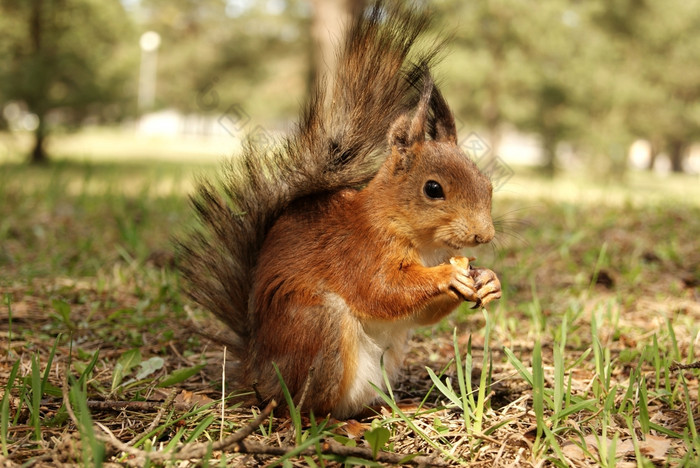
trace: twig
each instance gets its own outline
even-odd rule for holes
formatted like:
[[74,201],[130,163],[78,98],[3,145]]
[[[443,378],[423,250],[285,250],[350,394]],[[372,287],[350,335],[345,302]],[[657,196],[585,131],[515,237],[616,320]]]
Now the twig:
[[226,372],[226,366],[227,346],[224,346],[223,349],[222,369],[221,398],[221,422],[219,440],[223,440],[224,421],[225,423],[225,394]]
[[296,409],[301,413],[303,405],[305,401],[315,369],[312,365],[309,369],[308,373],[300,399]]
[[150,432],[155,429],[165,412],[172,404],[177,394],[177,390],[172,390],[166,399],[161,406],[154,420],[150,423],[148,427],[138,435],[130,440],[126,445],[132,445],[142,437]]
[[220,450],[225,450],[229,447],[239,443],[253,432],[269,415],[276,406],[276,402],[273,399],[255,420],[232,435],[212,444],[208,443],[193,443],[184,445],[181,449],[173,453],[168,453],[160,451],[154,452],[147,452],[130,446],[120,441],[110,431],[103,431],[103,434],[98,434],[98,437],[104,442],[110,444],[119,450],[137,457],[134,462],[137,466],[148,460],[155,462],[178,460],[186,460],[200,458],[208,452]]
[[264,400],[261,394],[258,389],[258,381],[256,380],[254,381],[253,381],[251,386],[254,391],[257,401],[259,405],[263,403],[265,401]]
[[[86,402],[88,409],[100,411],[117,411],[130,410],[142,412],[145,411],[160,411],[165,407],[171,406],[170,396],[163,401],[134,401],[112,400],[87,400]],[[59,406],[63,403],[61,399],[54,398],[41,399],[41,406]],[[186,411],[192,409],[192,405],[185,403],[177,403],[172,406],[176,409]]]
[[[109,400],[105,401],[97,400],[87,400],[87,406],[89,409],[105,411],[103,410],[120,411],[124,410],[145,411],[163,410],[164,405],[168,406],[169,397],[164,401],[121,401]],[[191,409],[192,405],[178,403],[173,405],[175,408],[181,410],[187,410]]]
[[[295,446],[283,447],[270,446],[254,442],[245,441],[270,414],[276,406],[276,402],[272,401],[253,421],[230,436],[212,444],[208,443],[198,443],[186,444],[178,451],[174,453],[154,452],[146,452],[130,446],[120,441],[106,427],[98,437],[103,441],[110,444],[118,450],[135,457],[126,461],[133,466],[139,466],[147,460],[158,463],[166,461],[199,459],[207,453],[218,451],[229,451],[235,453],[277,456],[283,456],[295,450]],[[416,456],[406,461],[407,455],[379,451],[375,459],[370,448],[344,446],[332,440],[325,440],[320,443],[320,453],[330,455],[361,458],[367,460],[374,460],[381,463],[398,464],[406,464],[424,466],[447,466],[446,462],[442,459],[430,456]],[[319,453],[315,447],[310,447],[297,455],[315,455]]]
[[143,466],[146,459],[151,459],[151,453],[135,448],[130,445],[136,438],[132,439],[128,444],[121,441],[105,426],[97,421],[97,426],[101,429],[103,433],[97,433],[96,437],[103,442],[109,444],[120,451],[133,456],[135,458],[127,459],[124,462],[130,466],[136,467]]
[[689,364],[685,364],[675,363],[671,366],[670,366],[669,370],[674,371],[679,370],[696,369],[700,369],[700,361],[696,361],[694,362]]
[[[299,414],[301,414],[303,405],[305,401],[310,385],[315,369],[312,365],[309,369],[298,405],[296,407],[295,411]],[[286,437],[285,438],[285,442],[294,441],[296,437],[296,427],[292,424]],[[290,410],[290,417],[291,415],[291,407]]]
[[[320,446],[320,453],[348,457],[354,457],[369,460],[374,460],[381,463],[417,465],[420,466],[448,466],[447,462],[438,457],[420,455],[407,460],[409,456],[405,454],[399,454],[381,451],[377,452],[376,458],[373,458],[372,450],[368,448],[347,446],[331,441],[322,441]],[[241,441],[235,446],[234,451],[240,453],[261,455],[284,456],[296,448],[294,447],[276,447],[248,441]],[[319,453],[315,447],[310,447],[299,453],[298,456],[315,455]]]
[[[216,443],[212,444],[211,450],[224,450],[229,447],[242,441],[255,431],[265,419],[267,419],[277,405],[276,401],[272,400],[254,420],[246,426],[240,429],[233,434]],[[201,443],[201,455],[205,454],[209,447],[209,443]],[[179,452],[182,453],[184,449]]]

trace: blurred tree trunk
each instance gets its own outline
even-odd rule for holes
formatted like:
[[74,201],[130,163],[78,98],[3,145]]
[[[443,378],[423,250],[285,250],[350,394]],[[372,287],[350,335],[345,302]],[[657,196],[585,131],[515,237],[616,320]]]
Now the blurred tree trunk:
[[38,124],[35,133],[35,140],[34,147],[30,155],[30,164],[44,164],[48,162],[48,157],[45,148],[45,142],[47,134],[44,115],[38,115]]
[[649,160],[647,166],[647,170],[653,171],[659,154],[661,151],[662,146],[661,142],[659,138],[652,137],[650,140],[650,145]]
[[[29,33],[33,52],[36,60],[39,60],[42,55],[43,43],[43,20],[42,16],[43,10],[43,0],[33,0],[31,4],[31,9],[29,17]],[[30,106],[35,112],[38,118],[38,123],[35,132],[35,142],[34,147],[30,155],[30,163],[35,164],[43,164],[49,161],[44,146],[47,131],[45,123],[44,113],[39,111],[36,107],[41,107],[40,103],[35,104],[30,102]],[[42,95],[47,91],[46,80],[41,77],[37,77],[37,82],[41,88]]]
[[683,161],[687,147],[686,143],[678,139],[672,139],[669,144],[669,156],[671,164],[671,168],[672,172],[679,173],[683,173]]
[[311,44],[308,83],[308,90],[319,84],[319,80],[326,80],[326,87],[332,86],[332,77],[336,67],[337,55],[337,45],[342,43],[347,28],[354,16],[362,13],[367,0],[312,0],[313,11],[310,28],[312,40]]
[[554,177],[556,173],[556,151],[558,143],[557,138],[547,134],[546,132],[541,135],[542,141],[542,148],[544,160],[544,163],[542,167],[543,174],[549,177]]

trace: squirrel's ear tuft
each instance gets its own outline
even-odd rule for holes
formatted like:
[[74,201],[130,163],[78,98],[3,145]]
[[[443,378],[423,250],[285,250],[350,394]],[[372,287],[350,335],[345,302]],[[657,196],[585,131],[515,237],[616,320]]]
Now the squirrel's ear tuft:
[[425,137],[428,121],[429,108],[433,87],[433,83],[429,76],[426,76],[422,93],[414,114],[411,119],[405,114],[399,117],[393,124],[389,132],[389,144],[392,149],[392,152],[402,159],[394,164],[397,169],[406,170],[410,169],[417,149],[412,147],[419,146],[425,142]]
[[423,89],[415,113],[411,121],[409,132],[409,140],[412,144],[424,142],[428,118],[429,108],[432,93],[434,85],[432,80],[429,75],[425,75]]
[[457,144],[457,134],[455,120],[453,115],[444,97],[436,86],[433,89],[430,105],[432,113],[429,123],[429,127],[428,132],[432,139],[436,141],[443,141]]

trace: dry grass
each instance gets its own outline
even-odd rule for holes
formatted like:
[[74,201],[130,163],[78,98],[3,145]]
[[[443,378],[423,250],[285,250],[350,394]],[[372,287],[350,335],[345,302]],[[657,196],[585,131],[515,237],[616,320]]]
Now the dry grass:
[[[191,221],[185,198],[191,168],[172,165],[129,164],[100,166],[65,163],[49,170],[6,165],[0,176],[0,327],[3,451],[0,455],[7,465],[109,464],[142,466],[149,450],[154,464],[208,465],[220,463],[255,466],[280,461],[279,451],[306,444],[311,452],[280,460],[293,466],[373,463],[360,457],[372,452],[369,441],[386,433],[385,453],[405,455],[425,453],[436,463],[475,466],[696,466],[700,461],[698,368],[674,369],[674,363],[693,364],[700,326],[700,195],[697,180],[680,178],[661,183],[647,176],[634,176],[627,187],[610,187],[516,176],[495,199],[503,230],[494,249],[477,252],[478,263],[497,271],[504,285],[504,298],[488,310],[490,362],[483,363],[486,316],[465,308],[434,328],[419,330],[414,336],[403,377],[391,391],[399,406],[383,405],[375,416],[355,421],[313,421],[303,414],[299,422],[277,410],[240,443],[175,463],[166,461],[163,454],[187,456],[193,443],[214,442],[247,426],[261,410],[238,406],[235,396],[228,396],[221,412],[223,348],[198,337],[188,325],[207,316],[196,309],[187,314],[168,240]],[[462,362],[469,356],[473,404],[458,386],[453,329]],[[454,405],[429,377],[427,366],[467,402],[467,409]],[[356,453],[336,454],[356,445]],[[491,362],[489,378],[480,378]],[[274,453],[239,454],[235,450]]]

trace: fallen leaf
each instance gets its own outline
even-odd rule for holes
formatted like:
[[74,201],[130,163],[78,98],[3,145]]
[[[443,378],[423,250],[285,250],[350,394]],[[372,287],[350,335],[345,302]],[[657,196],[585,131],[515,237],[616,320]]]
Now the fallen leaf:
[[182,405],[188,407],[202,406],[212,402],[213,400],[207,396],[202,394],[194,393],[186,390],[182,390],[174,399],[174,403],[178,405]]
[[342,428],[343,432],[351,439],[359,439],[363,435],[365,431],[369,429],[370,425],[361,423],[353,419],[351,419],[346,421],[346,422]]
[[649,457],[653,460],[665,460],[667,451],[668,451],[671,445],[671,440],[670,438],[651,435],[647,435],[645,441],[639,441],[640,450],[645,456]]
[[[605,444],[603,451],[607,452],[609,445],[613,443],[613,439],[603,439],[599,436],[591,434],[584,437],[585,447],[590,454],[594,456],[600,456],[600,452],[599,447],[601,443]],[[562,451],[571,460],[584,460],[589,457],[580,445],[580,440],[566,442],[562,446]],[[626,439],[616,441],[615,455],[618,459],[634,453],[634,446],[631,439]]]

